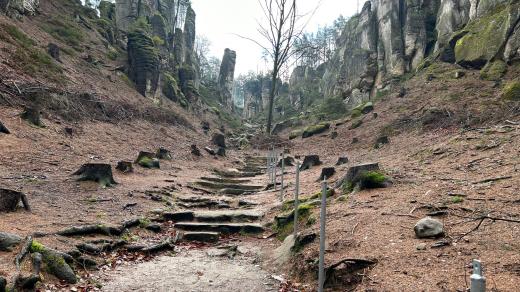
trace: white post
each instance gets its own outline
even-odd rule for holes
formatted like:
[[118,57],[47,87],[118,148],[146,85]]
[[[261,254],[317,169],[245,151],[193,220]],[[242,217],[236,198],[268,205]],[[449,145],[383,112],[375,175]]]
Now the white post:
[[324,285],[325,279],[324,262],[326,231],[325,233],[326,219],[326,211],[327,189],[327,185],[326,178],[325,176],[322,186],[321,210],[320,219],[320,240],[319,263],[319,286],[318,291],[323,292]]
[[473,272],[471,276],[470,277],[471,283],[470,292],[485,292],[486,290],[486,280],[484,276],[482,274],[482,269],[481,262],[478,260],[474,259],[472,265],[473,263]]
[[281,162],[282,160],[281,169],[281,184],[280,197],[280,201],[283,202],[284,198],[284,167],[285,169],[284,159],[285,153],[284,155],[285,149],[282,149],[282,153]]
[[277,184],[276,186],[277,180],[277,166],[278,154],[276,150],[274,153],[275,160],[274,158],[273,166],[274,170],[273,179],[273,186],[275,192],[277,189]]
[[298,229],[298,217],[299,197],[299,175],[300,169],[299,171],[300,165],[298,161],[296,164],[296,181],[294,205],[294,238],[295,240],[297,235]]

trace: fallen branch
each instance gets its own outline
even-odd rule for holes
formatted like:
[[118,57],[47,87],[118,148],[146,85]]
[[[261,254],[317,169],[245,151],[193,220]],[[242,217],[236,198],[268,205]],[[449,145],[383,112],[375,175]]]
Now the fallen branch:
[[474,218],[471,218],[460,216],[459,217],[470,219],[472,219],[467,222],[478,221],[480,222],[474,227],[474,228],[467,232],[462,235],[456,239],[456,242],[460,240],[471,233],[479,229],[483,222],[487,219],[488,219],[492,221],[500,221],[514,223],[520,223],[520,220],[515,219],[501,218],[497,217],[493,217],[488,214],[482,216]]
[[383,215],[393,216],[404,217],[408,217],[416,219],[420,218],[411,214],[406,214],[392,213],[384,212],[382,213],[380,214]]
[[472,183],[475,184],[479,184],[483,183],[494,182],[502,180],[511,179],[514,177],[512,176],[501,176],[503,177],[490,178],[474,182]]

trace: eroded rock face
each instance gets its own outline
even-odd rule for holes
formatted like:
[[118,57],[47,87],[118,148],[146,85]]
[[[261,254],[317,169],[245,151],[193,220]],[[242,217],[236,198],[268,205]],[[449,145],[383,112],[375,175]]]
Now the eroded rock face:
[[136,30],[128,34],[128,42],[127,47],[128,53],[129,77],[135,83],[137,91],[144,96],[153,96],[158,88],[159,74],[159,57],[155,49],[153,41],[147,33],[141,30]]
[[[520,5],[519,1],[496,0],[371,0],[366,2],[360,14],[352,17],[347,23],[345,28],[337,43],[335,55],[328,65],[321,83],[321,89],[325,96],[342,96],[350,108],[370,99],[382,90],[386,90],[394,78],[419,68],[427,56],[432,56],[446,62],[456,63],[473,68],[481,68],[493,59],[499,58],[506,62],[520,59]],[[295,68],[294,78],[302,78],[303,74],[301,68]]]
[[233,103],[232,98],[232,94],[234,75],[235,68],[236,62],[236,52],[227,48],[226,47],[224,54],[221,65],[220,70],[218,81],[218,85],[221,101],[228,109],[232,109]]
[[25,15],[33,15],[36,13],[39,6],[39,0],[0,0],[0,11],[1,11],[11,17],[19,18]]

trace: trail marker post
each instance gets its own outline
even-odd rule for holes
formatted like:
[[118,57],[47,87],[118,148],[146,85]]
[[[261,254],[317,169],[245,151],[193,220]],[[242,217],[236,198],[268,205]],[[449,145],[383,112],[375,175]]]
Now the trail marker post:
[[275,192],[277,189],[277,164],[278,154],[276,150],[274,151],[273,168],[273,186]]
[[473,267],[473,272],[471,276],[470,277],[471,283],[470,292],[485,292],[486,290],[486,280],[484,276],[482,274],[482,266],[480,260],[478,260],[474,259],[472,263]]
[[326,231],[325,233],[326,219],[326,211],[327,189],[327,185],[326,178],[325,176],[322,186],[321,208],[320,219],[320,240],[319,263],[319,282],[318,291],[323,292],[324,285],[325,279],[324,262]]
[[296,180],[295,185],[294,204],[294,238],[295,240],[297,235],[298,229],[298,217],[299,197],[299,183],[300,165],[298,161],[296,164]]

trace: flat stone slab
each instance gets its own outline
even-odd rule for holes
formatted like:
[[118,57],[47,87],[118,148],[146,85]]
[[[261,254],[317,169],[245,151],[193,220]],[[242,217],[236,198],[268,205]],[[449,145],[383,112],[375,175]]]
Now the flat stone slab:
[[264,228],[261,224],[247,223],[215,223],[193,222],[180,222],[175,224],[175,228],[182,230],[189,231],[203,231],[218,232],[224,234],[249,233],[252,234],[260,233],[264,232]]
[[234,210],[229,211],[200,211],[194,212],[195,221],[202,222],[245,222],[243,221],[250,222],[260,220],[265,215],[260,212],[248,210]]
[[204,187],[218,190],[225,189],[234,189],[248,191],[256,191],[260,190],[264,187],[263,186],[253,185],[237,184],[231,183],[222,183],[203,181],[198,181],[194,184]]
[[200,180],[212,182],[221,183],[241,184],[251,183],[250,182],[252,181],[249,179],[236,179],[230,178],[212,177],[201,177]]
[[210,243],[214,243],[218,242],[220,235],[218,232],[185,232],[182,236],[182,240],[187,241],[193,241]]

